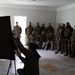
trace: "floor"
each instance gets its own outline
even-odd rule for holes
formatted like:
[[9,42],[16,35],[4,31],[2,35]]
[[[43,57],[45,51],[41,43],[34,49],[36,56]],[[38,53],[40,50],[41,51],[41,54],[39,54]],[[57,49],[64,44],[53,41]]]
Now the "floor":
[[[39,64],[40,70],[40,75],[75,75],[75,58],[70,58],[67,56],[63,56],[65,55],[58,53],[59,54],[55,54],[55,52],[50,50],[37,50],[38,52],[41,56]],[[10,62],[9,60],[1,59],[0,60],[0,75],[7,75],[7,73]],[[22,68],[23,67],[23,63],[21,62],[17,56],[15,56],[16,58],[16,70],[18,68]],[[15,68],[14,61],[12,61],[11,67],[9,73],[9,75],[15,75]],[[43,66],[45,67],[42,67]]]

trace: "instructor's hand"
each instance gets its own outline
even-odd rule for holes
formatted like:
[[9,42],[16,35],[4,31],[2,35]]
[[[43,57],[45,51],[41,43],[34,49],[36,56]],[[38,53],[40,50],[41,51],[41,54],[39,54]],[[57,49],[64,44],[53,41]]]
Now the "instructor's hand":
[[15,50],[15,54],[16,52],[17,56],[20,56],[21,55],[21,51],[19,50]]

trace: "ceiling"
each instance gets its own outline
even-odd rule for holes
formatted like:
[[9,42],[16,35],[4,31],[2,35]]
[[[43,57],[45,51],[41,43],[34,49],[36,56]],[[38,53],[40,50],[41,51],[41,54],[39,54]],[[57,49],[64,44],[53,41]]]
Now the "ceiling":
[[57,8],[68,5],[75,3],[75,0],[0,0],[0,5],[12,5],[25,6],[29,6],[32,7],[30,6],[34,7],[32,6],[37,7],[48,7]]

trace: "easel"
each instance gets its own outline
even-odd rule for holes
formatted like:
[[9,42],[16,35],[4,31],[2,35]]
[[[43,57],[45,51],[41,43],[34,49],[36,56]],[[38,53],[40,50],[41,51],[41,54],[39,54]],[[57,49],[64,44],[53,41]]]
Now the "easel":
[[[9,69],[8,67],[7,75],[9,75],[9,72],[12,64],[12,60],[10,60]],[[14,63],[15,71],[15,75],[17,75],[16,70],[16,61],[14,59]]]

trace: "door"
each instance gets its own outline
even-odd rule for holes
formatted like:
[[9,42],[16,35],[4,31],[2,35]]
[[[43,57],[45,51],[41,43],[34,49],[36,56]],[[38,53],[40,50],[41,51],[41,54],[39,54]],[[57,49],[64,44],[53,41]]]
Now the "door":
[[17,21],[19,25],[22,29],[21,38],[22,39],[20,39],[23,45],[26,45],[26,37],[25,30],[27,23],[27,17],[25,16],[14,16],[14,25],[15,27]]

